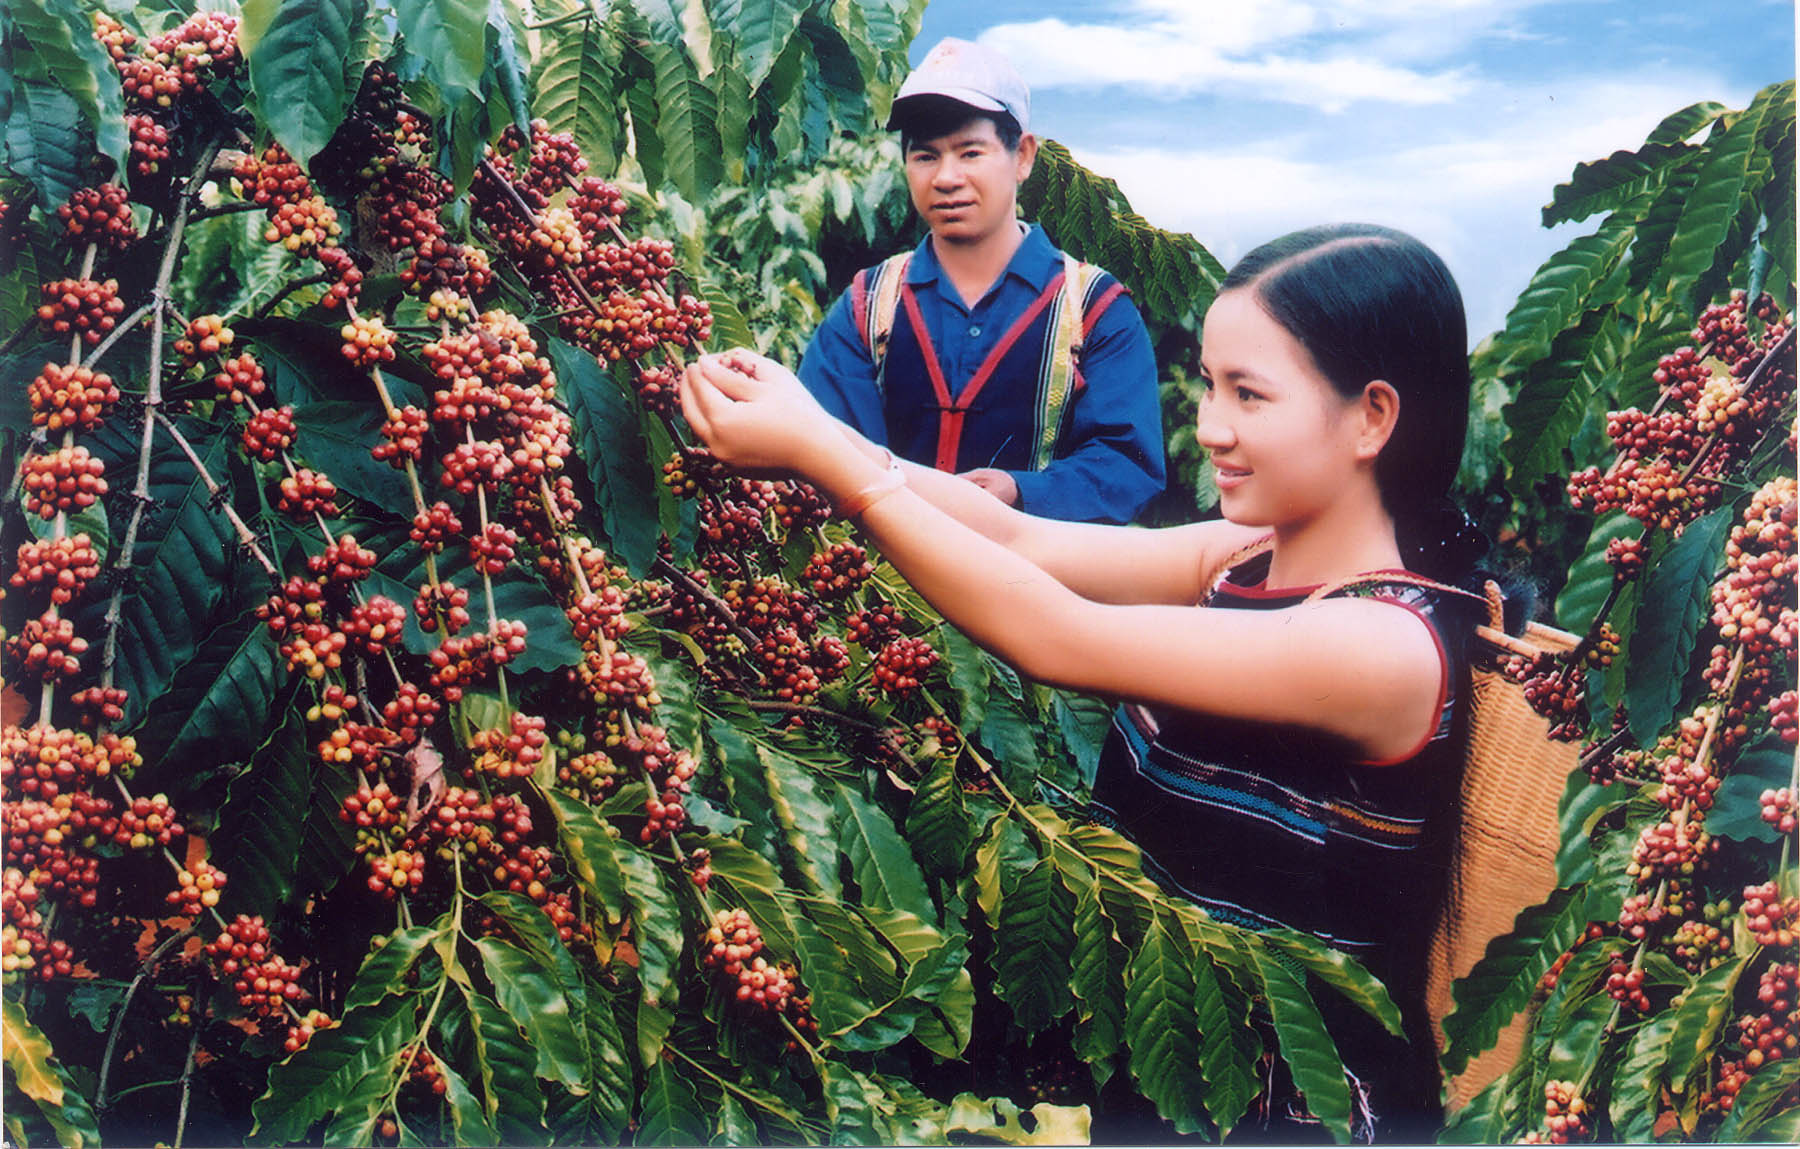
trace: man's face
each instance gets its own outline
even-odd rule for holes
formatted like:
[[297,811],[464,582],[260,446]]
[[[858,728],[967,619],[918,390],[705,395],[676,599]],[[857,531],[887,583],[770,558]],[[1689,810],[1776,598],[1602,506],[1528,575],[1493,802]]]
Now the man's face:
[[1035,137],[1024,135],[1017,150],[1009,151],[1000,140],[992,120],[977,116],[950,133],[931,139],[916,139],[909,141],[904,162],[912,203],[938,240],[954,244],[976,244],[1014,223],[1018,184],[1029,175],[1036,150]]

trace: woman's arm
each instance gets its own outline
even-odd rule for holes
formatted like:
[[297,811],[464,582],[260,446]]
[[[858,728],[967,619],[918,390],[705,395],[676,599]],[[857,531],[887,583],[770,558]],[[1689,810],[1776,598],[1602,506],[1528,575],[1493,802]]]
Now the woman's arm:
[[[1373,761],[1405,756],[1437,725],[1444,670],[1441,653],[1428,626],[1400,608],[1364,600],[1329,600],[1271,612],[1232,612],[1163,605],[1109,605],[1084,597],[1028,559],[949,515],[909,487],[902,487],[868,504],[861,521],[884,555],[929,602],[978,642],[1041,682],[1199,711],[1304,726],[1343,736]],[[835,424],[798,414],[749,380],[720,389],[706,375],[690,370],[683,400],[690,422],[724,460],[747,466],[795,469],[840,503],[883,486],[883,468],[840,435],[828,433]]]
[[[1203,574],[1265,532],[1220,521],[1158,529],[1106,526],[1041,518],[1015,510],[963,478],[906,461],[900,462],[910,488],[945,514],[1033,562],[1083,596],[1100,602],[1194,604],[1203,593]],[[757,372],[756,382],[765,385],[766,398],[803,407],[798,381],[779,364],[761,357],[743,357]],[[890,457],[889,452],[840,422],[838,428],[864,457],[882,466]],[[706,359],[698,367],[717,386],[732,386],[733,371]]]

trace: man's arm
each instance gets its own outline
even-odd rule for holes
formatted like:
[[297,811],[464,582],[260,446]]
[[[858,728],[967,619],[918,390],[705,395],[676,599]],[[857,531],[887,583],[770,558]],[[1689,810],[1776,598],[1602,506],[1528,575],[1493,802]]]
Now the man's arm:
[[795,374],[826,411],[877,444],[885,445],[888,436],[877,387],[875,365],[855,321],[848,290],[837,299],[814,334]]
[[1071,397],[1067,416],[1068,428],[1058,446],[1058,458],[1042,471],[1008,471],[1018,488],[1021,510],[1037,516],[1076,521],[1128,522],[1166,485],[1165,462],[1155,361],[1147,331],[1131,299],[1121,296],[1108,307],[1087,339],[1079,363],[1085,385]]

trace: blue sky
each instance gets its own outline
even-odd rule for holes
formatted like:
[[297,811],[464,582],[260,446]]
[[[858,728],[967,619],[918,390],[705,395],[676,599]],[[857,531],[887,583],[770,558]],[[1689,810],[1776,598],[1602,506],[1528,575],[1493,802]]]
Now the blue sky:
[[1541,261],[1594,222],[1543,229],[1538,210],[1578,163],[1637,146],[1664,116],[1703,99],[1743,108],[1761,86],[1795,76],[1795,4],[1787,0],[1424,0],[932,0],[912,52],[915,61],[943,35],[980,39],[1008,53],[1032,88],[1034,131],[1065,143],[1082,163],[1117,180],[1137,210],[1158,226],[1192,233],[1228,265],[1257,243],[1296,228],[1330,220],[1361,219],[1407,229],[1439,250],[1465,292],[1473,341],[1496,328]]

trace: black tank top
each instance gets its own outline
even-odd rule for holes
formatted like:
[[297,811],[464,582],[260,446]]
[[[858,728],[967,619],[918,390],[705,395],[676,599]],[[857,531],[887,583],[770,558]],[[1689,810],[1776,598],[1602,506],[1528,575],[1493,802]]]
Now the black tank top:
[[[1463,733],[1457,701],[1466,691],[1467,648],[1481,603],[1469,596],[1398,582],[1383,582],[1378,575],[1332,594],[1388,601],[1426,621],[1438,641],[1444,668],[1440,722],[1414,753],[1395,763],[1369,763],[1341,738],[1312,729],[1132,705],[1118,707],[1099,763],[1090,812],[1141,846],[1146,872],[1166,888],[1194,901],[1217,919],[1257,929],[1285,927],[1308,933],[1358,958],[1383,980],[1409,1015],[1422,1005],[1423,935],[1442,886],[1442,860],[1459,779]],[[1266,588],[1267,554],[1235,568],[1207,597],[1211,609],[1276,610],[1302,603],[1315,588]],[[1417,625],[1395,612],[1395,627]]]

